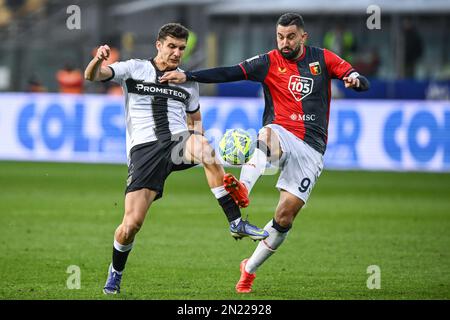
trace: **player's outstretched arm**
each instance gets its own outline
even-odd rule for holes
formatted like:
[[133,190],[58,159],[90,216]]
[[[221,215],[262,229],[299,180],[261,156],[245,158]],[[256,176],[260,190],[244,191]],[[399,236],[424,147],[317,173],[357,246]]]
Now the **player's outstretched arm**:
[[346,88],[352,88],[356,91],[365,91],[369,90],[370,86],[370,83],[367,78],[361,75],[356,72],[352,72],[349,76],[343,78],[344,83]]
[[238,64],[234,66],[213,68],[196,71],[188,72],[190,71],[182,72],[174,71],[166,72],[160,79],[161,82],[182,83],[189,81],[193,81],[203,83],[215,83],[230,82],[235,81],[246,80],[245,74],[242,69]]
[[96,55],[89,63],[85,70],[84,76],[86,80],[93,81],[100,81],[111,78],[113,74],[110,68],[101,66],[103,62],[109,58],[110,53],[110,49],[108,45],[103,45],[98,48]]

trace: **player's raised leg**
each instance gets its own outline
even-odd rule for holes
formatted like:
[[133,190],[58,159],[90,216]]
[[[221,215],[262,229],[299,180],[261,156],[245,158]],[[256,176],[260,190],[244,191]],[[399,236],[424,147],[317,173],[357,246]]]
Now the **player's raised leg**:
[[239,293],[247,293],[251,292],[253,282],[256,276],[256,271],[280,246],[286,238],[296,216],[304,204],[304,202],[296,196],[284,190],[280,190],[280,199],[273,219],[268,222],[264,229],[269,233],[269,236],[264,240],[260,242],[251,257],[242,261],[240,266],[241,276],[236,286],[236,291]]
[[113,249],[112,262],[108,271],[108,277],[103,292],[106,294],[116,294],[120,292],[120,286],[123,272],[129,254],[133,246],[134,239],[144,222],[146,214],[152,202],[155,199],[157,192],[144,188],[139,190],[127,193],[125,199],[125,211],[123,221],[118,227],[115,232]]
[[[223,180],[225,173],[224,169],[219,160],[216,158],[214,150],[203,135],[198,134],[194,134],[189,137],[186,146],[185,156],[188,161],[193,161],[203,164],[207,180],[212,192],[215,196],[223,210],[227,218],[230,225],[230,231],[233,237],[237,239],[248,236],[254,240],[259,240],[264,239],[269,235],[266,231],[251,224],[248,221],[241,218],[241,212],[239,207],[228,191],[223,187]],[[241,197],[246,198],[248,194],[244,193]]]
[[[268,162],[277,165],[282,153],[279,140],[276,133],[268,127],[264,127],[259,132],[257,140],[257,147],[252,157],[242,168],[240,178],[240,182],[244,185],[247,192],[250,193],[254,185],[258,179],[264,172]],[[224,181],[226,189],[231,193],[234,190],[239,191],[240,187],[236,190],[237,182],[231,177]]]

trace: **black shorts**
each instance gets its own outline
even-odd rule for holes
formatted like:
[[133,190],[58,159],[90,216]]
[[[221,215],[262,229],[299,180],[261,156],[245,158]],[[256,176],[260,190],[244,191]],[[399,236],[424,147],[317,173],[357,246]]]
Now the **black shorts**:
[[172,136],[172,139],[154,141],[134,146],[130,151],[130,160],[128,168],[128,174],[127,185],[125,193],[135,191],[143,188],[147,188],[157,192],[155,200],[162,198],[165,180],[171,172],[175,171],[184,170],[198,165],[194,163],[186,163],[183,158],[185,147],[187,140],[193,132],[183,132]]

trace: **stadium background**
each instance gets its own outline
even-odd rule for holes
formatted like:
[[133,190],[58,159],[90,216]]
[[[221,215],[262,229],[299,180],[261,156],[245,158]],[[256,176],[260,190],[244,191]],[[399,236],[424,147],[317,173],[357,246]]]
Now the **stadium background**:
[[[360,94],[344,89],[341,83],[334,82],[325,170],[312,195],[310,204],[301,214],[286,244],[259,273],[252,299],[450,299],[450,101],[450,3],[441,0],[365,1],[223,1],[219,0],[165,1],[102,1],[2,0],[0,4],[0,137],[0,270],[9,276],[0,278],[0,299],[77,298],[99,299],[109,258],[113,231],[121,217],[126,168],[123,99],[115,86],[81,81],[75,88],[67,85],[68,72],[77,80],[97,46],[106,43],[113,47],[115,59],[148,58],[155,55],[154,43],[157,31],[162,24],[173,21],[181,22],[193,31],[183,69],[191,69],[234,64],[275,47],[274,23],[281,12],[294,11],[303,15],[311,44],[336,50],[371,80],[372,90]],[[233,292],[239,261],[253,250],[253,242],[234,243],[228,238],[225,222],[208,189],[201,168],[172,175],[167,182],[166,198],[155,204],[139,237],[124,282],[125,298],[176,299],[238,299]],[[263,105],[260,86],[249,81],[216,85],[201,85],[201,107],[208,138],[215,146],[226,128],[240,127],[255,132],[260,128]],[[253,221],[263,225],[270,217],[277,203],[276,176],[264,176],[256,187],[248,213]],[[381,272],[381,290],[369,290],[366,284],[369,265],[379,265]],[[70,290],[66,283],[69,265],[79,266],[82,274],[80,290]],[[368,7],[375,4],[381,9],[380,29],[367,29]],[[72,24],[78,7],[80,15],[79,28],[71,29]],[[340,31],[344,32],[345,44],[335,46]],[[174,238],[180,231],[187,235]]]

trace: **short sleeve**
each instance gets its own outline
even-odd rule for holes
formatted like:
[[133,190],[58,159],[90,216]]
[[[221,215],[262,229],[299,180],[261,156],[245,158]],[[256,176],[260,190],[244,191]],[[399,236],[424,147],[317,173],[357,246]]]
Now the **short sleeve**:
[[260,82],[264,82],[269,70],[270,65],[269,58],[267,54],[262,54],[264,55],[259,55],[246,60],[238,65],[243,69],[246,79],[253,81]]
[[188,103],[186,110],[187,113],[194,113],[198,111],[200,107],[199,102],[199,86],[197,82],[193,82],[193,89],[190,97]]
[[124,61],[116,62],[108,66],[112,71],[113,75],[110,79],[106,79],[105,81],[112,80],[119,83],[131,77],[131,75],[133,67],[133,60],[126,60],[128,61]]
[[351,65],[351,64],[346,61],[334,53],[326,49],[324,49],[324,57],[328,72],[331,78],[334,78],[341,79],[346,76],[347,76],[354,71],[355,71]]

